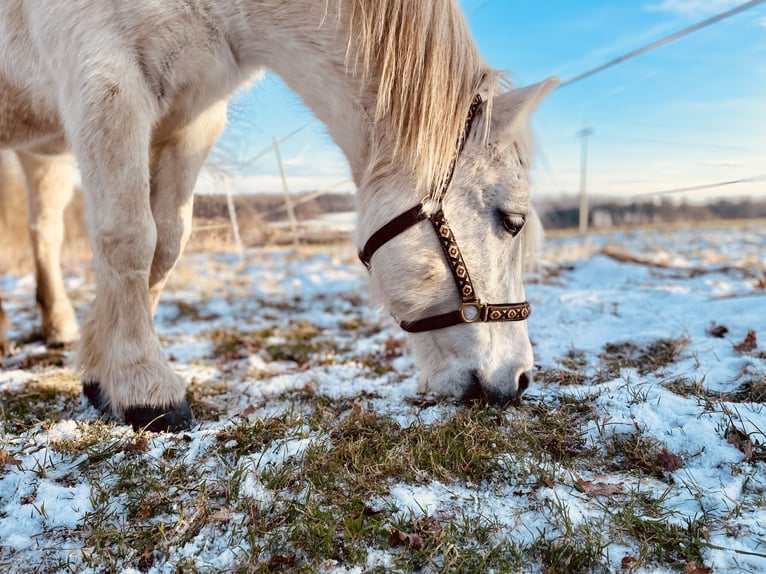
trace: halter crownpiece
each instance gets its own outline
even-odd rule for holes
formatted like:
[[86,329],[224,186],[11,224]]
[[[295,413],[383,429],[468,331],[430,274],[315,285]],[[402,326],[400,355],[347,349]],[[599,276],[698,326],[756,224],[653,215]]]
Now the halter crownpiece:
[[463,323],[513,321],[525,320],[531,314],[531,307],[528,302],[501,304],[489,304],[481,302],[476,294],[460,250],[442,209],[443,200],[450,185],[458,157],[462,151],[471,128],[475,113],[482,101],[480,95],[476,95],[473,100],[466,119],[464,131],[458,142],[456,154],[452,160],[447,174],[442,183],[438,197],[437,211],[430,215],[424,214],[422,202],[416,205],[388,222],[371,235],[359,253],[359,258],[366,268],[371,272],[371,259],[374,253],[386,243],[409,228],[426,219],[430,221],[436,233],[456,284],[461,303],[457,310],[412,321],[402,321],[398,323],[402,329],[409,332],[422,332],[440,329]]

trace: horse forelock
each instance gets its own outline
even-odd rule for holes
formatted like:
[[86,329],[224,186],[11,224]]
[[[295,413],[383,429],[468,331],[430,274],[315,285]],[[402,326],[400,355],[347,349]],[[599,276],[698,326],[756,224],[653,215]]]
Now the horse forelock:
[[419,194],[436,194],[457,151],[457,144],[465,128],[465,120],[474,95],[481,94],[487,101],[485,121],[489,127],[492,98],[499,84],[506,84],[501,74],[487,65],[481,56],[471,36],[461,10],[455,0],[444,0],[424,2],[408,0],[339,0],[340,6],[346,6],[349,28],[347,66],[363,78],[363,84],[376,95],[371,117],[374,129],[371,168],[392,169],[384,164],[391,161],[415,175]]

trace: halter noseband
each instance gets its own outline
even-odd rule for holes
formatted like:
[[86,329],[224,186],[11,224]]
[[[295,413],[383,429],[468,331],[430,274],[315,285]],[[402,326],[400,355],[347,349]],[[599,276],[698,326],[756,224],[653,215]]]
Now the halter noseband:
[[400,321],[400,327],[409,332],[422,332],[444,328],[463,323],[511,321],[525,320],[531,314],[531,307],[528,302],[501,304],[489,304],[481,302],[476,294],[460,250],[443,212],[442,204],[452,179],[457,159],[463,148],[472,124],[475,113],[481,102],[481,98],[478,94],[472,102],[466,119],[464,132],[458,143],[458,150],[450,165],[447,175],[442,184],[438,199],[437,211],[430,215],[424,214],[422,202],[400,214],[373,233],[359,253],[359,258],[370,272],[372,255],[386,243],[409,228],[426,219],[430,221],[434,228],[456,284],[461,301],[459,309],[445,313],[411,321]]

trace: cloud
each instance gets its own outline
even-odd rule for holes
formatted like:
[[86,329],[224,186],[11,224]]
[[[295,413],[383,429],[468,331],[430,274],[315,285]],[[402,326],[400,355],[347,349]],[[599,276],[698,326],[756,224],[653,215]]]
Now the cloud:
[[766,17],[762,17],[757,20],[757,24],[759,27],[766,28]]
[[747,163],[744,159],[739,159],[727,160],[709,159],[699,162],[696,164],[702,167],[716,167],[733,168],[737,168],[741,167]]
[[710,15],[728,10],[742,3],[742,0],[662,0],[659,2],[647,5],[646,10],[650,12],[669,12],[678,14],[699,16],[704,15]]

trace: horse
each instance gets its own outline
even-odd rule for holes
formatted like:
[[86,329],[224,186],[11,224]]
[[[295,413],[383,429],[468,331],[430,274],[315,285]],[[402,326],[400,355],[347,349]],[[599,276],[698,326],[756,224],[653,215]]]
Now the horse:
[[[529,196],[529,115],[559,83],[555,77],[518,89],[482,59],[456,0],[174,0],[107,3],[95,0],[50,3],[39,0],[5,0],[0,7],[0,148],[15,150],[22,161],[45,250],[44,265],[55,264],[60,235],[55,215],[70,192],[70,157],[76,157],[86,198],[96,294],[82,323],[77,355],[84,396],[104,414],[138,428],[178,432],[196,423],[185,397],[186,383],[170,368],[153,327],[153,316],[164,286],[189,237],[195,180],[214,142],[225,126],[228,99],[269,70],[282,78],[322,122],[347,159],[358,196],[358,221],[354,239],[368,271],[371,293],[408,332],[419,371],[418,391],[463,400],[482,398],[498,405],[516,401],[530,383],[534,357],[526,323],[531,308],[525,300],[522,272],[540,232]],[[69,308],[63,305],[64,336],[74,336]]]

